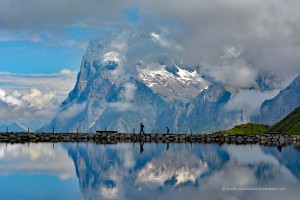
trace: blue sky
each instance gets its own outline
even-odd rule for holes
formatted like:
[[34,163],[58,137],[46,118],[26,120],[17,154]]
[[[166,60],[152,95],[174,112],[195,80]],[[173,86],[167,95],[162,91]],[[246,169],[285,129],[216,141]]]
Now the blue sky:
[[0,47],[0,53],[2,57],[0,67],[1,71],[17,73],[52,73],[59,72],[61,69],[66,68],[72,70],[78,70],[80,65],[81,58],[84,53],[84,49],[71,47],[55,46],[51,46],[48,44],[38,42],[24,41],[19,41],[15,42],[1,42]]
[[[36,37],[33,35],[28,38],[10,38],[6,40],[0,40],[0,52],[1,58],[0,67],[0,71],[5,72],[20,73],[24,74],[33,73],[56,73],[64,69],[68,69],[72,71],[78,71],[80,67],[82,57],[84,54],[89,41],[95,39],[104,38],[109,35],[116,33],[118,28],[106,26],[98,28],[85,26],[71,26],[58,35],[50,35],[52,34],[49,30],[43,31]],[[137,8],[125,10],[126,15],[124,17],[128,22],[130,24],[138,23],[140,19]]]

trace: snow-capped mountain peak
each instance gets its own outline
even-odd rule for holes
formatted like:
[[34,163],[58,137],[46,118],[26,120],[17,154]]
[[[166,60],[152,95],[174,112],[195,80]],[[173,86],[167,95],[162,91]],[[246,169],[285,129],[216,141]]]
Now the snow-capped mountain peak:
[[157,64],[152,63],[146,68],[138,68],[138,76],[140,80],[141,80],[149,87],[155,92],[161,94],[164,99],[169,100],[174,100],[172,99],[180,100],[185,102],[197,96],[203,89],[207,89],[209,82],[200,77],[196,70],[190,72],[190,71],[181,68],[175,65],[172,71],[168,69],[168,65],[161,65],[157,66]]

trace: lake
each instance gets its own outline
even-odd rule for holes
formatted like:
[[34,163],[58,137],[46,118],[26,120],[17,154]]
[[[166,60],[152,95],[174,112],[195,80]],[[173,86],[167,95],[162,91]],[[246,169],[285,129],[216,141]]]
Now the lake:
[[140,199],[231,199],[235,200],[240,199],[246,200],[259,199],[269,200],[280,199],[300,199],[300,146],[288,146],[280,148],[255,145],[248,145],[186,144],[125,143],[114,145],[102,145],[91,143],[66,143],[10,144],[0,143],[0,199],[125,199],[131,200]]

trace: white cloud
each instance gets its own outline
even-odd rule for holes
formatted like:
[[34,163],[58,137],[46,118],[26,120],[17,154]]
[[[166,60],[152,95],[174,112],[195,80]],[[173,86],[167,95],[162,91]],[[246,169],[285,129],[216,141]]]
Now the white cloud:
[[14,121],[15,120],[20,121],[29,120],[33,118],[49,118],[53,117],[57,110],[58,106],[58,102],[54,93],[43,93],[37,89],[34,88],[28,93],[21,94],[17,91],[11,94],[7,94],[4,90],[0,89],[0,102],[1,106],[0,111],[0,122]]
[[243,52],[242,47],[238,46],[239,47],[230,46],[232,47],[227,47],[224,49],[224,53],[223,56],[220,57],[224,59],[236,58],[240,56],[242,52]]
[[64,40],[66,41],[61,41],[60,44],[72,47],[79,48],[85,50],[86,50],[87,46],[88,46],[88,42],[84,41],[70,40]]
[[[299,13],[300,2],[296,0],[283,1],[279,0],[267,0],[263,1],[257,0],[248,1],[238,0],[230,0],[225,2],[221,0],[201,0],[203,1],[191,0],[184,1],[176,0],[168,0],[159,2],[154,0],[140,3],[141,12],[154,21],[158,19],[165,22],[170,28],[171,37],[175,38],[183,44],[185,48],[185,61],[195,65],[199,64],[205,68],[207,73],[220,81],[242,87],[247,87],[252,84],[255,76],[260,72],[265,70],[282,78],[284,78],[299,71],[300,56],[299,55],[300,41],[299,37],[300,33],[300,25],[298,22],[300,18],[300,11]],[[223,58],[233,58],[233,61],[224,63]],[[243,53],[240,52],[237,47],[242,47]],[[224,47],[228,49],[224,55]],[[177,31],[180,26],[182,31]],[[236,81],[233,79],[241,79]]]
[[59,101],[63,101],[67,96],[68,93],[73,89],[76,82],[77,72],[71,71],[67,69],[64,69],[59,72],[61,73],[53,74],[20,74],[5,72],[0,72],[0,89],[3,89],[8,92],[12,93],[16,91],[20,93],[29,93],[32,88],[36,88],[43,93],[52,93],[56,94]]
[[136,90],[137,88],[135,84],[128,82],[124,84],[124,88],[121,92],[120,95],[121,100],[123,100],[127,102],[129,102],[133,100],[135,95]]
[[73,104],[65,110],[58,113],[57,116],[58,118],[63,119],[69,119],[73,117],[75,117],[84,111],[87,105],[87,102],[84,102],[79,104],[75,103]]
[[172,37],[172,36],[167,28],[161,28],[160,27],[159,32],[150,32],[150,34],[149,35],[152,40],[153,41],[157,43],[163,47],[169,48],[171,49],[175,49],[179,51],[182,51],[183,49],[183,47],[175,42]]
[[226,111],[245,111],[248,117],[255,113],[260,107],[263,102],[268,99],[270,99],[276,96],[279,92],[279,90],[268,91],[248,90],[241,90],[240,92],[233,96],[225,106]]
[[75,73],[70,70],[66,69],[62,69],[59,73],[62,75],[73,75],[71,74]]
[[137,88],[135,84],[128,82],[127,82],[123,84],[123,90],[120,92],[118,101],[116,102],[109,103],[109,106],[119,111],[123,111],[134,110],[136,109],[136,106],[133,105],[132,102],[133,101],[135,97],[135,93]]
[[5,93],[7,92],[1,89],[0,90],[0,101],[1,101],[10,105],[14,106],[14,105],[18,106],[21,105],[21,100],[17,99],[15,95],[20,95],[16,92],[12,95],[8,95]]
[[103,55],[102,62],[103,65],[107,65],[110,62],[114,62],[118,64],[120,64],[121,60],[119,53],[114,51],[110,51],[112,52],[109,52]]
[[0,42],[9,42],[22,41],[26,41],[39,42],[41,39],[39,34],[33,34],[27,31],[21,32],[2,31],[0,29]]
[[207,64],[204,68],[205,73],[206,73],[211,76],[215,79],[215,81],[221,82],[226,85],[230,87],[237,88],[248,88],[252,87],[256,85],[256,79],[258,74],[258,70],[254,68],[250,65],[243,59],[238,58],[236,59],[225,60],[217,66],[210,66],[210,64]]
[[0,72],[0,123],[4,124],[11,121],[16,122],[30,126],[32,125],[27,123],[34,121],[39,123],[34,126],[40,126],[47,122],[55,115],[59,108],[60,103],[65,99],[74,86],[76,81],[76,73],[66,69],[57,74],[17,74],[5,72]]

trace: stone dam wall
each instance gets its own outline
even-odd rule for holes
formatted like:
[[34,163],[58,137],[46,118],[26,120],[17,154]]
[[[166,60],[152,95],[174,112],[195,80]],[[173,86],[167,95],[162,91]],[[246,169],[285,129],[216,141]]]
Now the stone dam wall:
[[25,132],[19,133],[14,132],[8,133],[0,133],[0,143],[41,143],[45,142],[49,143],[64,142],[91,142],[101,144],[133,143],[137,142],[154,143],[200,143],[207,144],[211,143],[224,144],[256,144],[272,146],[281,146],[293,144],[300,144],[300,135],[291,135],[275,133],[264,134],[254,135],[246,135],[238,134],[234,135],[224,134],[163,134],[151,133],[147,134],[121,133],[112,133],[103,131],[105,132],[91,133],[23,133]]

